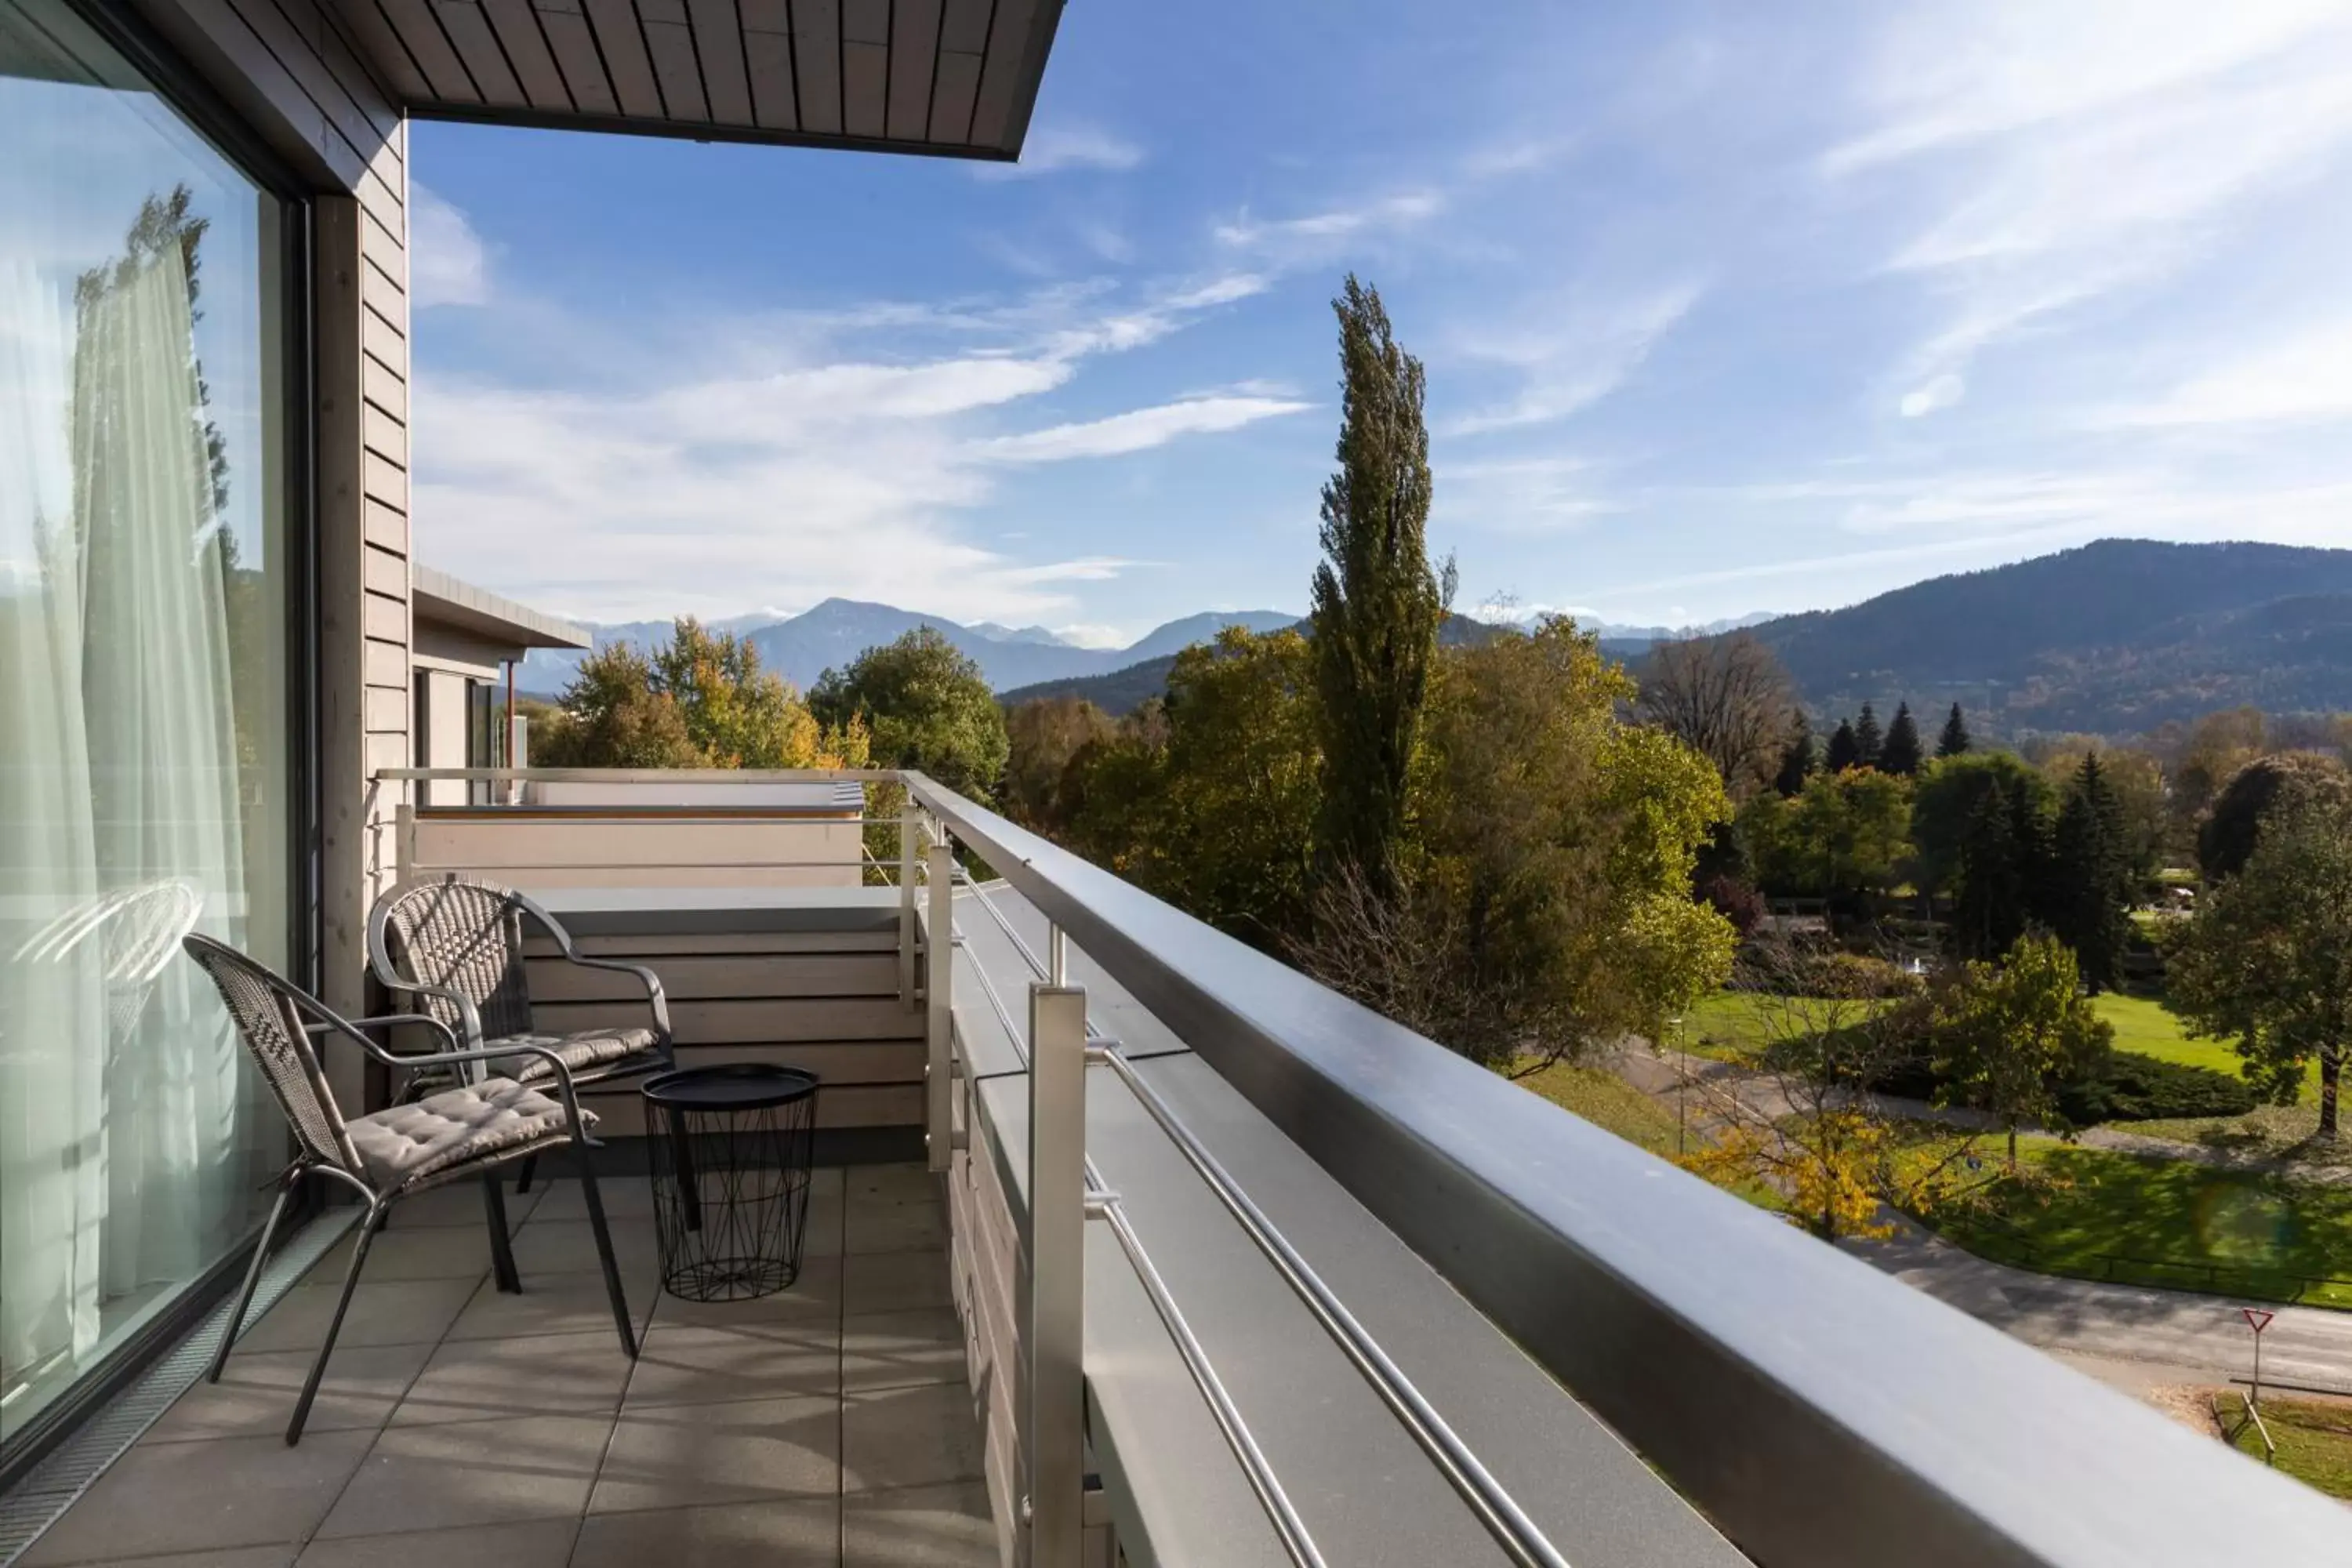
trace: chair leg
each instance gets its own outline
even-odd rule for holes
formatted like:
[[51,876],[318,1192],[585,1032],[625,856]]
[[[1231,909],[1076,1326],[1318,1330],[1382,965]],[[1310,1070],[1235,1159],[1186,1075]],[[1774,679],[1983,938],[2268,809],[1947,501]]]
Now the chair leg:
[[615,1322],[625,1354],[633,1361],[637,1357],[638,1348],[589,1151],[585,1145],[575,1144],[583,1193],[595,1240]]
[[517,1195],[528,1194],[533,1179],[537,1157],[535,1153],[524,1157],[520,1163],[516,1188]]
[[343,1285],[322,1344],[310,1372],[284,1437],[288,1447],[298,1445],[373,1240],[383,1224],[388,1209],[383,1206],[372,1206],[360,1229]]
[[504,1203],[500,1173],[495,1170],[483,1173],[482,1185],[496,1286],[499,1293],[519,1294],[521,1289],[512,1251],[510,1232]]
[[217,1384],[250,1307],[277,1229],[300,1179],[299,1173],[289,1174],[283,1183],[258,1240],[241,1289],[223,1332],[221,1342],[207,1373],[207,1382]]

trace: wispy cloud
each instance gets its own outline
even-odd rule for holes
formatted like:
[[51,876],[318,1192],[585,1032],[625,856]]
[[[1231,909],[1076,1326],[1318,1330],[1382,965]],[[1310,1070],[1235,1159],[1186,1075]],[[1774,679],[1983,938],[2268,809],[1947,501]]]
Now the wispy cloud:
[[1315,405],[1302,401],[1258,395],[1213,395],[1190,398],[1089,421],[1065,424],[1018,435],[990,438],[975,444],[974,451],[997,462],[1031,463],[1123,455],[1155,447],[1187,435],[1230,431],[1264,419],[1305,411]]
[[409,196],[412,248],[409,283],[412,308],[419,310],[444,305],[480,306],[490,300],[489,252],[464,213],[422,184],[412,181]]
[[1435,190],[1408,190],[1353,205],[1333,207],[1289,218],[1259,220],[1245,210],[1212,229],[1216,241],[1235,249],[1284,252],[1303,245],[1317,246],[1353,239],[1369,233],[1413,227],[1433,218],[1444,210],[1444,197]]
[[1032,128],[1018,163],[979,163],[971,165],[975,177],[984,180],[1007,181],[1075,170],[1121,172],[1138,167],[1145,161],[1145,151],[1135,142],[1103,128],[1080,124],[1059,124]]
[[2110,425],[2166,426],[2279,425],[2352,419],[2352,317],[2302,326],[2279,341],[2234,356],[2183,383],[2168,395],[2141,405],[2118,409],[2097,422]]
[[1622,509],[1622,503],[1604,491],[1597,465],[1571,457],[1531,457],[1519,458],[1435,464],[1433,518],[1448,525],[1507,535],[1552,533],[1583,525],[1597,517]]
[[1521,385],[1511,400],[1457,417],[1444,427],[1449,434],[1468,435],[1548,423],[1567,417],[1609,395],[1634,372],[1659,341],[1686,315],[1702,293],[1696,283],[1683,283],[1604,302],[1575,300],[1525,304],[1512,313],[1510,322],[1462,335],[1456,348],[1466,358],[1510,367],[1521,374]]

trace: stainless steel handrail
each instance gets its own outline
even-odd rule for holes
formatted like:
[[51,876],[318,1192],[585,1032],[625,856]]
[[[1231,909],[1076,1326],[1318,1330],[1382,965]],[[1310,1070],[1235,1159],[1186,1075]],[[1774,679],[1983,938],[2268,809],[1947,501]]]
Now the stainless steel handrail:
[[2342,1555],[2347,1528],[2338,1506],[2177,1431],[2041,1353],[1612,1137],[921,775],[908,774],[908,791],[1176,1036],[1759,1561],[1876,1568],[1895,1542],[1914,1564],[2198,1563],[2218,1555],[2285,1562]]
[[[1339,1348],[1513,1561],[1529,1568],[1568,1568],[1566,1559],[1319,1276],[1176,1113],[1115,1047],[1098,1047],[1089,1056],[1110,1066]],[[980,885],[966,873],[961,879],[982,908],[990,912],[1040,982],[1048,979],[1048,970]],[[975,958],[974,969],[994,1000],[993,989]],[[1089,1018],[1087,1034],[1098,1043],[1101,1037]]]

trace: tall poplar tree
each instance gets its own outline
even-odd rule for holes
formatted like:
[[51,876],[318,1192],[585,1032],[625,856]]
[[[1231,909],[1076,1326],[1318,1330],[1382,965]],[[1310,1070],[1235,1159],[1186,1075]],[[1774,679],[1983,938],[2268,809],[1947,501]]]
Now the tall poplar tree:
[[1335,304],[1342,364],[1342,427],[1337,446],[1338,469],[1322,489],[1320,542],[1326,555],[1312,579],[1311,617],[1322,758],[1322,787],[1317,835],[1318,853],[1327,869],[1354,866],[1377,885],[1386,886],[1393,847],[1403,828],[1407,773],[1441,627],[1455,582],[1452,563],[1432,570],[1424,531],[1432,497],[1422,363],[1397,345],[1379,295],[1349,274]]

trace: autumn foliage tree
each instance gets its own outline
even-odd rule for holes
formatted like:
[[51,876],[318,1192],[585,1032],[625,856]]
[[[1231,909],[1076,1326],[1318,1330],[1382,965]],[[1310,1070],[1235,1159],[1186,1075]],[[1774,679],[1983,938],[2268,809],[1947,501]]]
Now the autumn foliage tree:
[[612,644],[584,658],[559,700],[560,721],[533,740],[536,760],[544,765],[578,767],[777,769],[866,766],[869,756],[866,732],[858,722],[822,725],[787,681],[763,668],[749,640],[709,630],[690,617],[676,621],[671,637],[647,654],[625,643]]

